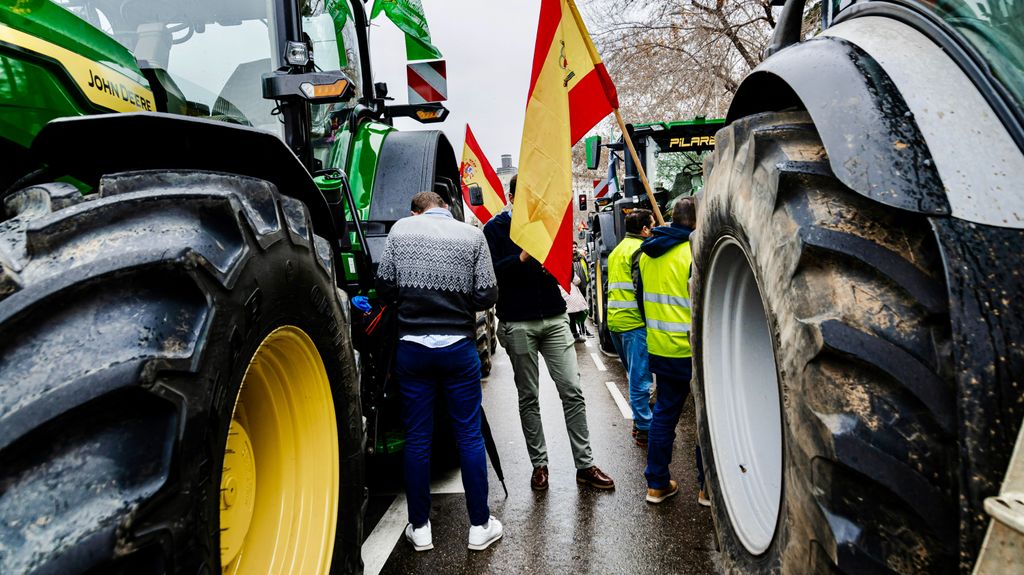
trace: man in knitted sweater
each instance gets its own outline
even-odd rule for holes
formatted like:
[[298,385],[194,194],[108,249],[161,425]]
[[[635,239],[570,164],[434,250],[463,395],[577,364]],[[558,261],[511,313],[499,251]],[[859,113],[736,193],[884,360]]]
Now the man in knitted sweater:
[[480,230],[454,219],[438,193],[422,192],[414,196],[411,207],[413,216],[398,221],[391,230],[378,268],[377,287],[382,301],[398,306],[398,343],[395,372],[401,394],[406,438],[404,453],[409,522],[404,535],[418,552],[433,548],[430,521],[430,460],[435,395],[444,395],[458,447],[470,521],[468,549],[483,550],[502,536],[502,524],[489,513],[485,447],[481,429],[481,406],[480,363],[476,348],[476,312],[488,309],[497,301],[498,289],[486,242]]
[[[519,413],[528,451],[534,469],[530,485],[535,491],[548,489],[548,458],[539,409],[539,370],[538,353],[543,356],[561,399],[575,465],[577,482],[603,489],[614,489],[614,481],[593,464],[586,417],[586,407],[579,379],[578,365],[565,302],[560,294],[558,282],[535,260],[510,239],[511,215],[507,210],[492,218],[484,228],[500,290],[496,313],[501,322],[498,331],[499,341],[509,354],[519,395]],[[509,196],[513,202],[517,178],[513,177],[510,183]]]

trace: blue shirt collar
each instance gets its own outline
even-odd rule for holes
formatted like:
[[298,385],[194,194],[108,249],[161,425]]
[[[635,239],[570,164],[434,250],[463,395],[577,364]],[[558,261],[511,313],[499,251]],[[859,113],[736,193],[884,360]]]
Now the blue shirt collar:
[[448,209],[440,207],[433,207],[423,212],[423,215],[432,215],[453,218],[452,214]]

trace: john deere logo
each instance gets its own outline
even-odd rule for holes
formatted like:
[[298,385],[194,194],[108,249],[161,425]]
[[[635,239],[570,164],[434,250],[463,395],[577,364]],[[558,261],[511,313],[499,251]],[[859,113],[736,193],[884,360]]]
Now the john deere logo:
[[564,41],[560,41],[561,49],[560,47],[559,64],[560,68],[567,73],[563,81],[563,87],[567,87],[569,82],[575,77],[575,72],[567,68],[569,64],[565,53],[566,49]]

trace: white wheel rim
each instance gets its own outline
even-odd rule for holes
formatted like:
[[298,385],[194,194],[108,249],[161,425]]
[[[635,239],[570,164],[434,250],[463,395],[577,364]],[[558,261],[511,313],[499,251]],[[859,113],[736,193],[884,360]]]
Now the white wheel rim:
[[733,529],[744,546],[751,554],[759,555],[770,547],[778,522],[782,487],[782,433],[779,385],[772,339],[762,299],[753,272],[741,247],[734,239],[729,238],[716,245],[706,284],[703,317],[703,376],[707,416],[719,486]]

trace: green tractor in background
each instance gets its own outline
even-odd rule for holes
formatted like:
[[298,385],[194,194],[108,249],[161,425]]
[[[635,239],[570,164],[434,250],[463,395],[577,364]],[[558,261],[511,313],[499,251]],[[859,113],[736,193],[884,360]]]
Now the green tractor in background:
[[392,223],[408,214],[409,197],[417,191],[435,189],[461,218],[458,166],[449,141],[438,131],[397,132],[390,123],[394,116],[440,121],[448,112],[440,105],[388,106],[386,86],[371,83],[367,17],[360,1],[252,0],[15,0],[0,4],[0,449],[0,573],[60,572],[295,573],[359,572],[366,491],[364,469],[365,438],[380,403],[379,359],[349,298],[372,293],[374,266]]
[[706,166],[693,247],[692,337],[696,416],[723,570],[732,573],[970,573],[998,573],[1021,572],[1024,448],[1010,465],[1024,413],[1024,37],[1024,3],[1020,0],[827,0],[820,3],[822,34],[804,40],[804,0],[786,1],[766,58],[740,85]]
[[[608,194],[594,200],[594,212],[590,214],[586,239],[587,255],[591,281],[587,285],[586,295],[590,307],[589,316],[595,324],[600,351],[610,355],[618,355],[604,320],[607,314],[605,295],[607,291],[607,260],[610,253],[625,236],[624,217],[635,208],[652,209],[631,154],[627,152],[622,138],[611,144],[602,144],[600,135],[585,139],[587,169],[596,170],[601,162],[601,148],[608,148],[609,182],[617,182],[618,164],[623,161],[624,175],[622,190],[610,185]],[[709,119],[699,116],[693,120],[626,125],[653,190],[655,199],[665,214],[673,201],[680,196],[691,196],[698,193],[703,184],[703,162],[708,153],[714,149],[716,132],[724,125],[725,119]]]

